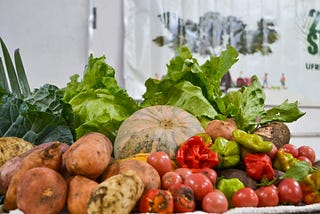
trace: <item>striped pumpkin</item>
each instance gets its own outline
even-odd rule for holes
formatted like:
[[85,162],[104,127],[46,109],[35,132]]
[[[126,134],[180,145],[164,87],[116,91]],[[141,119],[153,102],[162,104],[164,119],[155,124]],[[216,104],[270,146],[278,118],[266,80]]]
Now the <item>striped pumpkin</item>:
[[114,155],[116,159],[126,158],[138,153],[146,153],[156,151],[165,151],[173,159],[179,145],[193,135],[205,132],[199,121],[196,117],[179,107],[167,105],[157,105],[144,108],[137,111],[124,121],[119,128],[114,144]]

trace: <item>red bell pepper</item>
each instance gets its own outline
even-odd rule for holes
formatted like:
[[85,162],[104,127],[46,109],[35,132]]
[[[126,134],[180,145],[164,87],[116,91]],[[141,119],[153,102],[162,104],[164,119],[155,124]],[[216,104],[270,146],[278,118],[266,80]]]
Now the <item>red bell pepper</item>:
[[247,174],[254,179],[259,181],[263,179],[263,178],[267,178],[270,181],[274,178],[275,174],[274,170],[272,166],[272,162],[269,156],[265,153],[257,153],[253,154],[251,153],[247,153],[244,158],[244,162],[246,169]]
[[190,168],[202,168],[206,167],[211,168],[215,167],[219,162],[218,154],[214,151],[210,150],[211,149],[207,146],[206,146],[204,141],[202,137],[198,136],[195,135],[186,140],[187,141],[180,145],[177,151],[176,155],[176,159],[179,167]]

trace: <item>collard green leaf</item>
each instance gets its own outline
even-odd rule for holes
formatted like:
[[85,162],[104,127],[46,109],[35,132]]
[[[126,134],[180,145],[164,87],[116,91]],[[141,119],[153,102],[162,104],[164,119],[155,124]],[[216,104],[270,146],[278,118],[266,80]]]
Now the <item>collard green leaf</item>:
[[62,117],[50,113],[38,111],[36,107],[12,95],[8,95],[3,96],[2,106],[0,104],[0,117],[2,118],[2,122],[0,124],[0,132],[1,136],[14,136],[22,138],[36,145],[47,142],[52,141],[58,141],[70,144],[73,143],[74,140],[72,132],[70,128]]

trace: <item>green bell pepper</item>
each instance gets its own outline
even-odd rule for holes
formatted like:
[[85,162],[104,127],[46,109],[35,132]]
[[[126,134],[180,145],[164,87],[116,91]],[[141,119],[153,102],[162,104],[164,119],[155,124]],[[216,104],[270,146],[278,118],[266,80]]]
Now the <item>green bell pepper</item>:
[[220,161],[217,167],[220,168],[227,168],[232,167],[236,165],[240,162],[240,147],[238,143],[234,141],[230,141],[223,137],[219,137],[217,138],[216,138],[210,149],[218,153],[219,161]]
[[259,135],[257,134],[250,134],[242,130],[238,129],[237,129],[233,131],[232,134],[236,142],[240,144],[241,146],[246,148],[254,152],[261,152],[266,153],[270,151],[273,147],[272,142],[266,141]]
[[244,188],[246,186],[237,178],[222,178],[218,180],[216,187],[218,190],[222,191],[228,200],[229,208],[232,207],[232,196],[240,189]]

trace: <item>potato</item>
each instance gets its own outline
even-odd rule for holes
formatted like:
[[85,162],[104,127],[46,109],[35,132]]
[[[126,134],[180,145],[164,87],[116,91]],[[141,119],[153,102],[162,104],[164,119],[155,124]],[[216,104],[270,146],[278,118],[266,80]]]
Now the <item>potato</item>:
[[291,136],[290,131],[288,127],[285,123],[281,122],[271,122],[260,127],[252,133],[260,135],[265,141],[268,141],[274,143],[278,149],[282,147],[284,145],[289,143],[290,142],[290,138]]
[[138,175],[134,171],[130,170],[123,173],[118,174],[111,177],[99,184],[92,192],[88,201],[87,208],[87,214],[109,214],[127,214],[131,213],[137,202],[140,198],[142,194],[144,189],[144,185],[142,181]]
[[228,118],[230,119],[222,120],[213,120],[211,121],[206,125],[205,132],[210,135],[213,140],[214,140],[218,137],[223,137],[227,139],[228,140],[234,140],[232,133],[237,127],[234,119]]
[[8,211],[13,210],[17,208],[16,197],[18,183],[25,172],[30,169],[37,167],[46,167],[50,168],[54,170],[58,170],[61,164],[62,154],[61,143],[55,142],[50,145],[38,151],[35,151],[27,155],[22,161],[18,169],[12,177],[12,178],[7,189],[3,206],[4,210]]
[[125,171],[132,170],[137,173],[138,176],[140,177],[144,184],[145,191],[149,189],[154,188],[156,189],[161,187],[161,179],[159,174],[155,168],[153,167],[148,163],[144,161],[133,159],[119,159],[121,160],[116,160],[108,166],[106,170],[104,172],[99,179],[102,181],[106,180],[108,178],[117,174],[124,173]]
[[15,137],[0,137],[0,166],[1,166],[7,161],[35,147],[33,144],[21,138]]
[[98,186],[98,183],[95,181],[80,175],[76,175],[70,179],[69,186],[67,201],[67,205],[69,213],[72,214],[87,214],[87,203],[93,189]]
[[25,214],[43,213],[50,214],[59,214],[63,209],[65,205],[67,196],[67,184],[63,177],[56,171],[52,169],[45,167],[37,167],[26,171],[19,181],[17,188],[17,207]]
[[[49,146],[55,143],[56,142],[48,142],[39,145],[9,160],[3,164],[0,168],[0,194],[4,194],[6,192],[10,182],[14,174],[19,170],[22,160],[30,154],[37,151],[40,151]],[[62,144],[61,147],[63,153],[64,151],[66,146],[69,146],[66,144]]]
[[63,161],[66,165],[66,169],[73,175],[81,175],[94,180],[103,172],[108,165],[110,161],[113,148],[112,143],[106,136],[100,133],[94,132],[81,137],[77,141],[73,143],[70,147],[63,155]]

